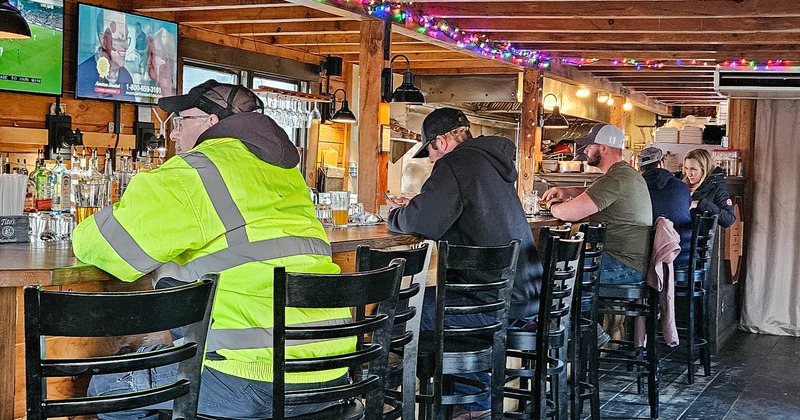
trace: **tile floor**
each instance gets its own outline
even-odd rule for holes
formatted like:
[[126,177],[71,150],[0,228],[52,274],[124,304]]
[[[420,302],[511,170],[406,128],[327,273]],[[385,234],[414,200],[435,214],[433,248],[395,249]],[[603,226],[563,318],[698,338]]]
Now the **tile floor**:
[[[738,330],[717,355],[712,355],[712,371],[710,376],[703,376],[701,368],[693,385],[687,385],[684,353],[661,346],[661,360],[660,420],[701,420],[800,419],[800,338],[751,334]],[[629,379],[613,376],[604,376],[600,378],[601,388],[601,419],[649,419],[646,388],[641,396],[636,394],[636,383]],[[588,402],[583,414],[588,414]]]

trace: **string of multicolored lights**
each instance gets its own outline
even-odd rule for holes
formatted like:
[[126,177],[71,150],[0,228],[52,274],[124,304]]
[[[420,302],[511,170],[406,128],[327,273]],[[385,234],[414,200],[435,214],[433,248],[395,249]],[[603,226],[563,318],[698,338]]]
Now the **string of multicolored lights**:
[[422,15],[413,9],[406,5],[383,0],[315,0],[321,3],[331,4],[348,9],[357,9],[367,14],[384,20],[389,19],[404,25],[408,29],[414,30],[430,37],[481,55],[488,58],[508,62],[530,68],[549,69],[552,57],[541,52],[517,49],[509,43],[491,41],[485,34],[463,31],[452,25],[445,20]]
[[507,42],[492,41],[487,35],[476,32],[465,32],[450,24],[447,20],[423,15],[406,4],[397,3],[396,0],[316,0],[317,2],[334,5],[345,9],[349,9],[385,20],[390,19],[420,33],[492,59],[513,63],[527,68],[549,69],[554,61],[562,64],[576,66],[607,63],[617,66],[627,66],[634,67],[638,70],[663,68],[667,66],[718,66],[732,68],[748,68],[754,70],[771,70],[793,66],[793,61],[780,59],[760,60],[749,60],[745,58],[718,62],[714,60],[655,60],[624,58],[611,59],[583,58],[555,58],[550,54],[544,52],[519,49]]
[[785,68],[793,66],[794,62],[790,60],[750,60],[746,59],[728,60],[719,63],[713,60],[683,60],[679,59],[669,60],[639,60],[626,58],[616,59],[601,59],[593,58],[589,59],[581,58],[564,58],[560,60],[565,65],[581,66],[586,65],[607,63],[616,66],[621,66],[634,67],[638,70],[647,69],[659,69],[668,65],[677,66],[718,66],[730,68],[747,68],[755,70],[767,70]]

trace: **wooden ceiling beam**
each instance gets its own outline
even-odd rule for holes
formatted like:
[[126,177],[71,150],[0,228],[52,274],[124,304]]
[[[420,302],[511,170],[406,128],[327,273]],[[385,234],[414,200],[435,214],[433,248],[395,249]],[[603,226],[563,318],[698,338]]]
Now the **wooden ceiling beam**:
[[125,0],[126,10],[131,10],[141,13],[163,12],[193,10],[219,10],[253,8],[265,8],[286,7],[292,5],[282,0],[204,0],[199,5],[197,0],[161,0],[156,3],[151,0]]
[[673,19],[659,17],[651,18],[621,19],[589,19],[559,18],[542,19],[538,17],[519,17],[513,21],[513,25],[506,19],[489,17],[459,19],[453,22],[460,30],[470,32],[495,32],[499,33],[520,32],[593,33],[656,33],[660,32],[677,33],[748,33],[756,31],[761,32],[800,32],[800,17],[740,17],[730,18],[708,17]]
[[293,22],[302,22],[310,20],[323,21],[341,21],[342,17],[331,15],[327,13],[304,7],[292,6],[294,7],[266,8],[245,8],[226,10],[223,14],[218,10],[191,10],[147,13],[149,16],[190,25],[203,25],[238,24],[245,23],[249,24]]
[[253,40],[210,31],[200,28],[184,25],[179,25],[179,35],[185,37],[216,44],[251,51],[262,54],[276,56],[284,58],[312,64],[319,64],[320,56],[290,49],[278,47],[261,42]]
[[[292,48],[310,53],[322,55],[329,55],[358,54],[359,46],[350,44],[326,45],[317,45],[312,42],[305,46],[293,46]],[[418,42],[417,43],[399,44],[393,44],[392,49],[392,54],[424,53],[429,52],[435,53],[447,51],[437,46]]]
[[744,41],[735,46],[729,45],[717,45],[712,43],[696,44],[666,44],[658,43],[628,44],[622,45],[615,43],[568,43],[563,45],[542,43],[515,43],[516,48],[523,49],[541,51],[548,53],[573,51],[580,52],[586,52],[590,56],[596,51],[602,51],[611,52],[623,49],[634,54],[652,53],[657,54],[664,51],[677,52],[682,52],[686,55],[693,54],[699,57],[703,54],[729,52],[729,55],[737,56],[737,51],[745,51],[745,57],[747,53],[759,52],[776,51],[797,53],[800,49],[798,45],[751,44]]
[[619,44],[616,48],[625,48],[629,44],[656,44],[689,45],[709,43],[714,45],[769,44],[773,45],[794,44],[800,43],[800,32],[775,32],[763,33],[751,32],[746,34],[738,33],[641,33],[634,35],[628,33],[560,33],[555,30],[551,32],[521,33],[486,33],[487,38],[500,42],[510,42],[515,44],[534,43],[543,45],[558,44]]
[[419,9],[424,15],[443,18],[469,18],[504,17],[508,19],[516,19],[522,17],[534,17],[539,19],[560,18],[580,18],[597,19],[670,17],[674,19],[706,17],[800,17],[800,2],[792,1],[757,0],[720,0],[716,1],[676,0],[648,1],[620,1],[531,1],[525,2],[499,1],[468,3],[453,2],[421,3]]
[[324,21],[314,20],[308,20],[301,22],[267,23],[252,24],[248,23],[215,25],[203,25],[208,29],[217,32],[224,33],[236,36],[257,36],[280,35],[305,35],[319,33],[325,34],[344,33],[358,33],[359,25],[358,21],[345,20],[332,21],[326,18]]

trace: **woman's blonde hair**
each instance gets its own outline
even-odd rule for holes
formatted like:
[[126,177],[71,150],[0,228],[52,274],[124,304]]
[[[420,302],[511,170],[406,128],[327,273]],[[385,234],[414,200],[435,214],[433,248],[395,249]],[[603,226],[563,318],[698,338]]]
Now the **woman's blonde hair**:
[[[685,154],[684,159],[684,165],[687,159],[693,159],[698,162],[700,167],[703,172],[703,176],[700,180],[699,185],[703,182],[705,178],[713,168],[713,159],[711,153],[704,149],[693,149]],[[684,172],[683,180],[688,184],[688,179]]]

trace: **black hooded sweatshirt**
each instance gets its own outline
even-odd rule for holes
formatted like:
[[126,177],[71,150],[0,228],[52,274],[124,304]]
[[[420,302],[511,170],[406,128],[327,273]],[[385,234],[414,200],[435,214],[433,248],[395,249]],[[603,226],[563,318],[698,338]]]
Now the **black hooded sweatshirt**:
[[542,268],[533,240],[532,234],[514,184],[517,179],[517,173],[513,160],[515,149],[513,142],[503,137],[481,136],[464,141],[435,163],[430,177],[421,188],[420,194],[413,198],[407,207],[394,209],[389,216],[389,229],[394,232],[417,234],[433,240],[445,240],[452,244],[476,246],[498,246],[507,245],[514,239],[520,239],[520,250],[509,315],[510,319],[526,318],[538,313],[538,298],[541,284]]
[[704,180],[692,195],[692,199],[699,201],[695,211],[700,212],[708,212],[718,215],[718,224],[723,227],[729,227],[735,222],[735,218],[733,204],[728,191],[724,171],[717,166]]

